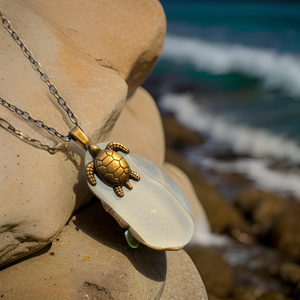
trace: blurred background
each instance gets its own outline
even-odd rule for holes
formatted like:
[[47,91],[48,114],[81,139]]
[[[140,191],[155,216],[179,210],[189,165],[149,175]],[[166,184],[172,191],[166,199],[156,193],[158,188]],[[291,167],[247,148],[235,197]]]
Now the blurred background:
[[300,214],[300,13],[300,1],[195,1],[189,0],[181,1],[161,0],[167,19],[168,28],[163,53],[151,75],[143,85],[156,100],[162,115],[166,134],[167,149],[166,160],[179,166],[189,175],[208,216],[212,231],[228,238],[221,246],[209,240],[199,242],[202,246],[188,250],[203,278],[211,299],[300,299]]

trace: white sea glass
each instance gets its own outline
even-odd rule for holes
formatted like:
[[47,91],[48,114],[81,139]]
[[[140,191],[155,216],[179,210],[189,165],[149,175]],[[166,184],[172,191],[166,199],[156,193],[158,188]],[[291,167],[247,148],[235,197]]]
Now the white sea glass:
[[[191,239],[194,231],[194,225],[186,199],[179,188],[163,170],[162,168],[149,160],[133,154],[126,154],[119,152],[127,161],[131,169],[140,175],[140,181],[129,180],[134,189],[129,190],[123,185],[124,197],[120,198],[116,196],[112,187],[108,186],[100,180],[96,174],[94,175],[98,185],[93,186],[88,183],[89,187],[95,196],[112,208],[129,226],[128,230],[137,240],[151,248],[158,250],[178,250],[184,247]],[[87,150],[85,157],[85,166],[93,160],[93,159]],[[100,149],[104,149],[109,142],[97,144]]]

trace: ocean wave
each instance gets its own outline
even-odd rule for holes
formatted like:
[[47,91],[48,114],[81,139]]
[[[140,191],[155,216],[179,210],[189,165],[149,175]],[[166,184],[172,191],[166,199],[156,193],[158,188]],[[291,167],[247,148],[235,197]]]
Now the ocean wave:
[[221,162],[211,158],[207,158],[198,163],[202,166],[215,171],[226,173],[234,173],[247,174],[247,177],[251,179],[255,182],[257,187],[264,190],[294,195],[296,198],[300,199],[300,186],[299,184],[300,178],[299,174],[292,172],[284,172],[276,170],[269,169],[269,161],[264,159],[256,159],[252,158],[242,159],[238,159],[232,162]]
[[227,145],[239,154],[247,154],[253,157],[271,157],[279,159],[287,159],[293,163],[300,163],[300,147],[296,141],[289,139],[266,130],[251,128],[245,125],[239,123],[235,123],[223,117],[215,116],[203,108],[193,100],[193,96],[189,94],[175,94],[169,93],[160,97],[159,104],[162,108],[173,113],[178,121],[192,130],[206,134],[223,145]]
[[281,89],[290,96],[295,97],[300,97],[300,57],[296,55],[287,53],[280,54],[276,49],[262,49],[253,47],[249,47],[237,44],[226,44],[209,42],[194,38],[188,38],[170,35],[167,35],[163,52],[161,57],[164,59],[172,60],[178,63],[190,63],[194,66],[196,70],[203,71],[207,71],[214,74],[224,74],[234,72],[239,72],[254,77],[262,79],[265,87],[269,89]]

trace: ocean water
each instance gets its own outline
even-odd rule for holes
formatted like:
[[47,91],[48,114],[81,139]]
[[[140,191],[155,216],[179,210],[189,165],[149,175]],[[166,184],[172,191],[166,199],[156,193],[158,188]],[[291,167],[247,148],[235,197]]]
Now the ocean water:
[[[158,103],[161,110],[173,113],[178,121],[206,137],[206,143],[195,149],[190,149],[188,155],[203,169],[226,173],[244,173],[258,188],[294,196],[300,200],[300,32],[300,3],[285,1],[252,2],[236,1],[179,1],[163,0],[161,2],[165,10],[168,22],[168,30],[162,55],[148,81],[155,83],[158,97]],[[226,152],[233,152],[237,156],[233,161],[223,160],[221,154]]]

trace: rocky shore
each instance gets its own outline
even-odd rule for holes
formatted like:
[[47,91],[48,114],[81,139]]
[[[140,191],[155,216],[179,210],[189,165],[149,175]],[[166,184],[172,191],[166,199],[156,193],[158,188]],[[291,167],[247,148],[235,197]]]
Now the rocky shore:
[[227,174],[223,173],[215,174],[223,184],[237,191],[235,197],[231,198],[223,194],[221,190],[207,178],[205,173],[191,162],[186,155],[186,149],[193,147],[200,147],[205,142],[205,138],[178,123],[172,115],[166,113],[163,118],[167,144],[166,160],[176,165],[187,173],[193,184],[196,192],[207,214],[213,232],[227,236],[229,240],[224,245],[216,247],[209,247],[195,246],[187,249],[202,277],[211,300],[225,299],[246,300],[275,300],[300,299],[300,268],[298,264],[300,260],[300,204],[296,199],[284,198],[272,193],[255,188],[250,180],[245,176],[238,174]]

